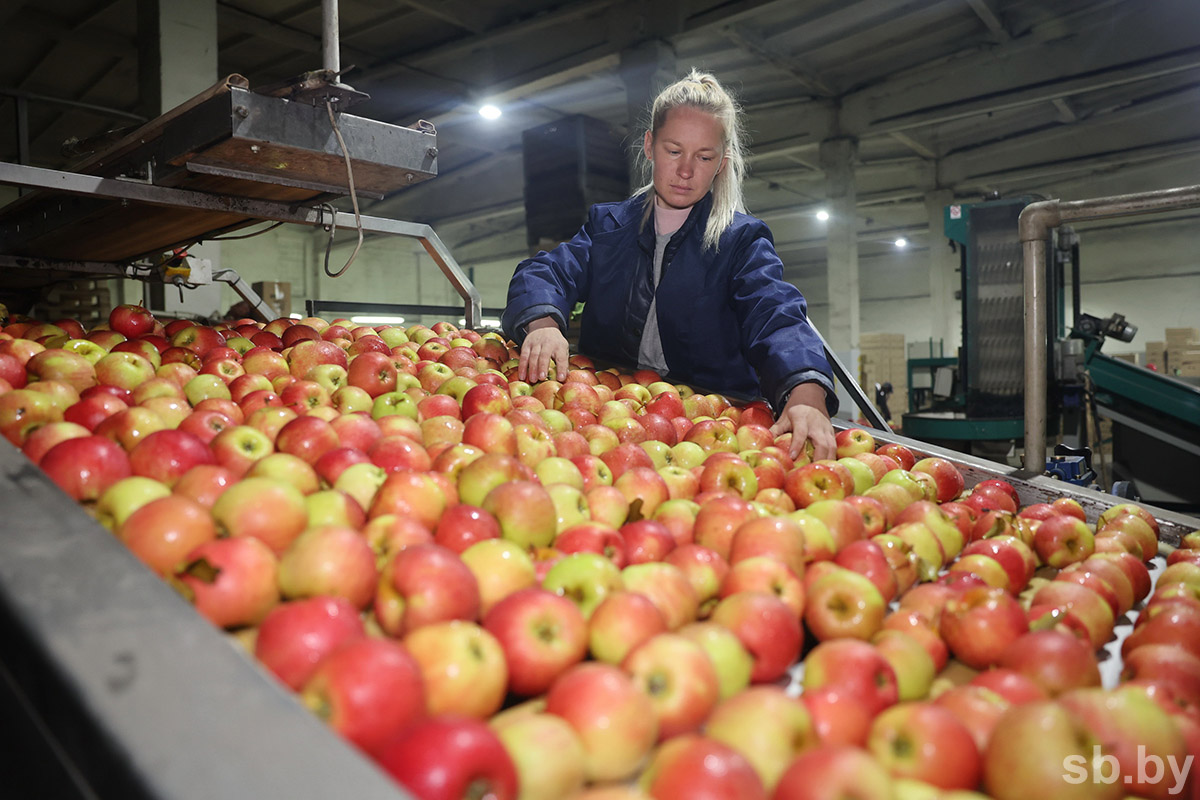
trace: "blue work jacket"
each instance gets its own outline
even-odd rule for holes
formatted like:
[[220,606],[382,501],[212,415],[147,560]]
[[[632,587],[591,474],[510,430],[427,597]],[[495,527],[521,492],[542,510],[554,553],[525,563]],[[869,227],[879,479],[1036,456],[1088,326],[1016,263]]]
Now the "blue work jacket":
[[520,263],[511,280],[502,324],[506,333],[520,345],[530,320],[550,315],[563,327],[577,301],[585,303],[580,322],[579,352],[618,364],[636,366],[642,334],[652,299],[657,298],[656,311],[668,380],[744,398],[765,397],[779,413],[794,385],[814,380],[826,388],[829,412],[837,411],[831,372],[821,341],[807,320],[805,300],[797,288],[783,279],[781,262],[766,223],[740,212],[722,235],[717,250],[703,248],[703,234],[711,204],[711,193],[694,206],[684,224],[675,232],[665,250],[659,284],[653,283],[654,226],[646,214],[647,196],[639,195],[622,202],[594,205],[583,228],[569,241]]

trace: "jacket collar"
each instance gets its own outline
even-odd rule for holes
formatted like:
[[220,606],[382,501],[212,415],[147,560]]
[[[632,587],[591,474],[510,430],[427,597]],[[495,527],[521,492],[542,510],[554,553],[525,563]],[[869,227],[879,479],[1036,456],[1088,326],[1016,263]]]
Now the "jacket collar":
[[[683,224],[672,236],[672,241],[682,241],[697,225],[706,224],[712,204],[712,195],[711,190],[693,206],[687,218]],[[641,226],[638,239],[642,248],[652,253],[654,249],[655,234],[653,226],[650,222],[650,215],[645,213],[645,198],[639,196],[631,199],[627,205],[633,210]]]

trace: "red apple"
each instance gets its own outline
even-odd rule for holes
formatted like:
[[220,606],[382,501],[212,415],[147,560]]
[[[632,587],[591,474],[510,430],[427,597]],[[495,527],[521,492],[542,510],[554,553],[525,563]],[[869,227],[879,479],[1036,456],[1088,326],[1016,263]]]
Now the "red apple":
[[364,638],[365,630],[357,610],[342,598],[315,597],[279,604],[267,615],[259,626],[254,651],[256,658],[290,689],[299,692],[324,658],[345,644]]

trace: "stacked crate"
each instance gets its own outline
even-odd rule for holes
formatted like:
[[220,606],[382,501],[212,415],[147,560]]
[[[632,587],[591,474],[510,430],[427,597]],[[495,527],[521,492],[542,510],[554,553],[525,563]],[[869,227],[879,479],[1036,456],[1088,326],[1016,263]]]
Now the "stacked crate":
[[1200,330],[1194,327],[1166,328],[1166,351],[1167,374],[1187,376],[1200,376]]
[[893,393],[887,404],[892,416],[891,425],[899,425],[900,415],[906,411],[908,406],[907,356],[904,335],[897,333],[862,333],[859,339],[859,382],[868,396],[875,399],[875,384],[892,383]]
[[53,285],[38,305],[37,315],[46,320],[62,319],[64,318],[78,320],[87,330],[107,320],[112,307],[107,279],[83,279]]

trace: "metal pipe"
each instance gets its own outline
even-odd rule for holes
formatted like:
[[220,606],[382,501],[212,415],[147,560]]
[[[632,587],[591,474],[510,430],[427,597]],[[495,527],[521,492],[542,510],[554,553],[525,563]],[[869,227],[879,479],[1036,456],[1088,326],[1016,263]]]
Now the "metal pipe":
[[1025,359],[1025,444],[1024,469],[1038,475],[1045,471],[1046,359],[1046,321],[1045,272],[1040,268],[1046,259],[1045,242],[1050,229],[1062,223],[1159,212],[1200,206],[1200,186],[1193,185],[1173,189],[1064,202],[1053,200],[1030,204],[1021,213],[1018,224],[1024,259],[1025,315],[1024,355]]
[[322,0],[322,13],[323,21],[322,34],[323,68],[335,74],[341,71],[340,61],[338,0]]

